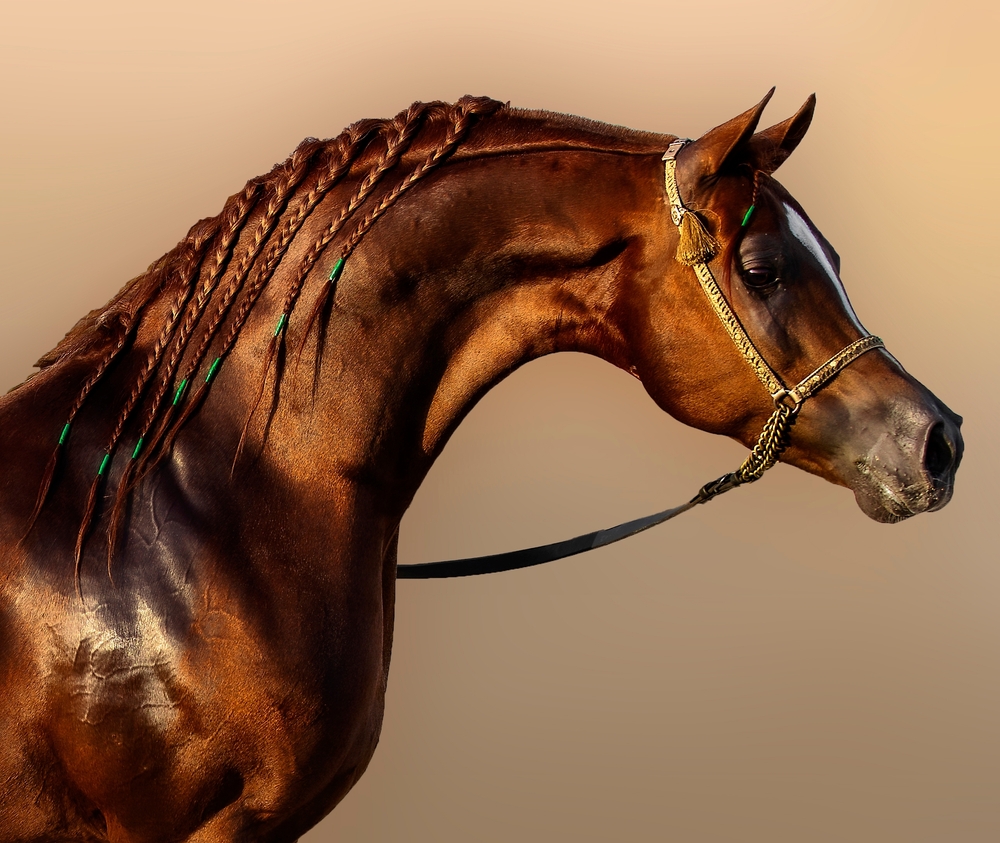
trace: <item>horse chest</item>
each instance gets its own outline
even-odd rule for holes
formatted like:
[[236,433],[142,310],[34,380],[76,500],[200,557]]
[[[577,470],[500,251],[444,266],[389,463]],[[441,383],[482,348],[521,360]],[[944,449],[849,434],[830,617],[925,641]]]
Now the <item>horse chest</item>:
[[334,622],[314,612],[307,623],[297,612],[274,616],[264,601],[248,608],[222,589],[192,589],[193,593],[175,594],[172,603],[148,588],[144,591],[119,588],[84,606],[72,598],[36,621],[38,636],[33,683],[45,686],[52,739],[59,765],[90,800],[106,806],[134,796],[138,781],[150,789],[150,804],[156,803],[158,790],[176,788],[178,778],[209,790],[225,775],[237,775],[259,802],[275,808],[305,777],[330,778],[344,762],[356,764],[373,749],[380,723],[384,682],[381,657],[381,632],[370,624],[345,624],[341,616]]

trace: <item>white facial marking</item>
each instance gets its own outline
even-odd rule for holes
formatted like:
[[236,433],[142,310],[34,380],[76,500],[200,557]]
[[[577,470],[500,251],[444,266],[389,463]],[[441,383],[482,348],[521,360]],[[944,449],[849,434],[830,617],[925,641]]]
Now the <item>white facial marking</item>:
[[868,333],[861,324],[850,303],[842,283],[826,252],[818,240],[815,234],[799,213],[787,203],[783,203],[790,231],[797,240],[804,245],[809,252],[826,271],[844,307],[854,326],[864,334]]

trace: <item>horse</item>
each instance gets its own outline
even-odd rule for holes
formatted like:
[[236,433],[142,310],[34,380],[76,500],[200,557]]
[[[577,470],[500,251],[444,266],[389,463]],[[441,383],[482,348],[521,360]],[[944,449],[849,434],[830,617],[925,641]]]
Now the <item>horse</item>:
[[[763,461],[779,459],[852,490],[863,513],[884,523],[939,509],[949,501],[962,452],[961,419],[916,380],[862,327],[841,285],[838,255],[772,174],[802,140],[814,114],[814,96],[790,119],[757,131],[769,94],[754,107],[691,142],[468,96],[455,103],[416,103],[390,120],[361,120],[332,140],[307,139],[268,175],[254,179],[106,304],[84,317],[38,365],[38,371],[0,400],[0,725],[0,842],[15,843],[289,843],[334,809],[367,768],[380,734],[392,642],[399,523],[421,482],[457,425],[486,391],[522,364],[547,353],[572,350],[594,354],[639,379],[658,407],[684,423],[752,445],[774,417],[784,417]],[[803,386],[821,369],[823,384]]]

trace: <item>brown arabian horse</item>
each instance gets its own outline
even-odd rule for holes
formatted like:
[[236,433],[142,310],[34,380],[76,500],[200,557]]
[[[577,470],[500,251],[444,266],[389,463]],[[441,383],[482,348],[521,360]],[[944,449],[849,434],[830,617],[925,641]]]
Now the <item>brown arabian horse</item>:
[[[217,843],[294,841],[332,809],[364,772],[380,735],[392,639],[398,526],[419,485],[455,427],[489,388],[531,358],[566,349],[592,353],[635,375],[662,409],[687,424],[751,444],[775,406],[714,314],[690,267],[677,260],[684,231],[670,219],[662,156],[674,139],[468,97],[455,104],[416,104],[392,120],[362,120],[331,141],[305,140],[287,161],[248,185],[102,309],[88,314],[40,364],[40,371],[0,401],[0,842]],[[723,293],[763,358],[790,384],[865,334],[840,285],[837,254],[771,174],[801,141],[811,119],[814,99],[782,124],[756,132],[765,101],[685,146],[676,158],[676,185],[722,250],[710,261]],[[939,508],[949,500],[962,447],[958,418],[881,348],[859,357],[804,406],[782,459],[852,490],[865,514],[884,522]]]

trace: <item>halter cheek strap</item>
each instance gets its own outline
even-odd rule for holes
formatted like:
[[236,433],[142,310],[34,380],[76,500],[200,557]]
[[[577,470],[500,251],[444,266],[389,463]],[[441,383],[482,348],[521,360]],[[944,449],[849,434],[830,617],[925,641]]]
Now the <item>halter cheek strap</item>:
[[[689,263],[713,309],[743,357],[771,396],[775,406],[774,412],[765,424],[757,442],[744,462],[737,470],[705,486],[698,495],[707,500],[724,491],[757,479],[777,462],[788,443],[790,429],[803,402],[818,391],[837,374],[860,356],[885,344],[874,335],[867,335],[849,344],[789,389],[761,355],[723,294],[707,262],[711,257],[706,258]],[[679,139],[670,144],[663,158],[665,169],[665,187],[673,223],[681,230],[685,216],[698,214],[685,206],[680,195],[676,177],[676,155],[690,140]],[[747,212],[744,223],[750,218]]]

